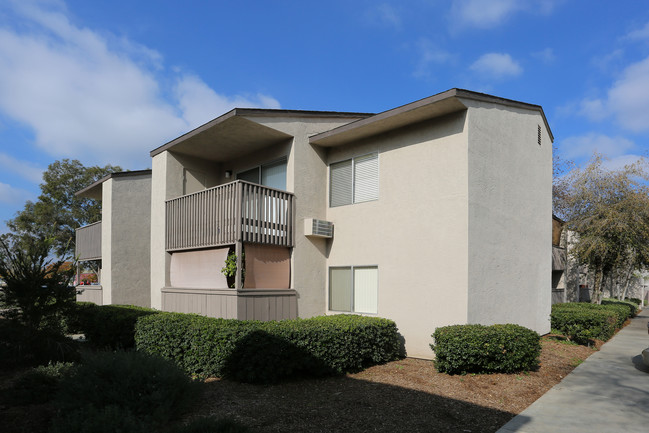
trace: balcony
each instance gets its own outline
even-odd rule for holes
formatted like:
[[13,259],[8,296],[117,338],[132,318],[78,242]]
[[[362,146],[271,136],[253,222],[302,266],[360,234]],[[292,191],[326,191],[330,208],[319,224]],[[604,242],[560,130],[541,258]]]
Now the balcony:
[[100,221],[76,229],[76,248],[75,255],[79,261],[96,260],[101,259],[102,255],[101,250],[101,246],[102,223]]
[[166,251],[174,251],[229,245],[241,242],[290,247],[294,245],[295,198],[294,194],[239,180],[166,201]]

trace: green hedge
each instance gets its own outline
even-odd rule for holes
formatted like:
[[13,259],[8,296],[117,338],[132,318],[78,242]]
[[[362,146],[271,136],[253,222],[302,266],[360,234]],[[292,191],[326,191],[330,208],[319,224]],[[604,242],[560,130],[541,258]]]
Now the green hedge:
[[541,347],[539,334],[522,326],[510,324],[486,326],[477,324],[471,325],[455,325],[437,328],[433,334],[434,342],[431,346],[436,358],[434,362],[438,371],[451,374],[482,373],[509,373],[532,370],[538,367]]
[[630,301],[622,301],[615,299],[603,299],[600,305],[609,306],[613,306],[627,309],[626,318],[631,318],[636,316],[638,309],[638,305]]
[[163,313],[140,318],[136,326],[135,340],[137,349],[173,360],[188,373],[200,377],[213,376],[231,378],[239,381],[257,383],[273,382],[298,375],[317,376],[358,371],[368,366],[397,359],[400,353],[399,337],[395,323],[386,319],[347,315],[326,316],[313,318],[265,322],[216,319],[196,315],[176,313]]
[[135,347],[134,334],[135,324],[140,317],[159,313],[158,310],[136,306],[122,305],[112,305],[98,306],[94,304],[85,303],[77,307],[75,317],[71,320],[70,328],[76,328],[83,333],[90,344],[96,348],[107,349],[130,349]]
[[554,331],[564,335],[570,339],[580,344],[590,344],[594,338],[605,341],[611,338],[617,328],[621,327],[628,317],[630,309],[625,306],[615,305],[600,305],[588,303],[563,303],[553,305],[551,315],[551,327]]

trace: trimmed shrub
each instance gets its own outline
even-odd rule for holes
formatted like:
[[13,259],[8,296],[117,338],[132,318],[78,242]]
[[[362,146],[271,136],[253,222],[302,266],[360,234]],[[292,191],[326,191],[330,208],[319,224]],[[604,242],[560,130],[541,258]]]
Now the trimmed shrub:
[[629,311],[626,307],[599,305],[588,303],[562,303],[564,304],[553,304],[551,315],[551,327],[554,331],[566,336],[568,339],[580,344],[591,344],[593,339],[597,339],[607,341],[614,333],[617,327],[623,324]]
[[71,363],[56,363],[37,367],[28,370],[17,379],[9,390],[2,396],[6,404],[17,405],[38,404],[50,401],[59,388],[61,381],[68,375],[72,374],[73,369],[76,368],[77,364]]
[[638,298],[626,298],[625,301],[631,302],[635,304],[638,308],[642,303],[642,300]]
[[[60,416],[57,422],[60,431],[95,431],[86,423],[95,422],[83,418],[93,417],[104,418],[106,423],[115,422],[122,430],[115,429],[110,431],[137,431],[139,423],[149,426],[149,431],[154,431],[153,427],[160,426],[181,415],[196,396],[198,384],[193,382],[173,363],[158,357],[138,352],[125,352],[119,351],[90,354],[84,357],[83,362],[71,375],[63,380],[55,400]],[[131,424],[119,424],[123,422],[131,423],[137,420],[132,430],[125,428]],[[124,420],[119,420],[118,413],[124,415]],[[96,431],[108,431],[100,428]]]
[[538,368],[541,347],[539,334],[527,328],[513,324],[487,326],[475,324],[473,325],[455,325],[437,328],[433,334],[434,342],[431,346],[436,358],[434,362],[435,366],[439,372],[451,374],[482,373],[509,373],[532,370]]
[[626,308],[629,311],[625,313],[625,321],[629,318],[635,317],[637,313],[638,307],[635,303],[628,301],[622,301],[615,299],[604,299],[601,301],[601,305],[608,306],[613,306]]
[[273,382],[298,375],[317,376],[357,371],[368,366],[397,359],[400,347],[396,323],[386,319],[349,315],[324,316],[315,318],[265,322],[216,319],[195,315],[176,313],[163,313],[138,319],[135,336],[137,349],[173,360],[188,373],[201,377],[214,376],[231,378],[239,381],[256,383]]
[[40,365],[55,362],[75,361],[79,359],[78,344],[57,332],[45,330],[34,330],[16,322],[0,319],[0,368],[10,368]]
[[195,419],[184,425],[177,427],[172,430],[172,433],[245,433],[249,431],[246,427],[234,421],[212,417],[204,417]]
[[139,317],[160,313],[158,310],[130,305],[109,305],[99,306],[90,304],[84,305],[77,309],[75,318],[71,323],[84,333],[89,343],[94,347],[100,349],[131,349],[135,347],[134,336],[134,328]]

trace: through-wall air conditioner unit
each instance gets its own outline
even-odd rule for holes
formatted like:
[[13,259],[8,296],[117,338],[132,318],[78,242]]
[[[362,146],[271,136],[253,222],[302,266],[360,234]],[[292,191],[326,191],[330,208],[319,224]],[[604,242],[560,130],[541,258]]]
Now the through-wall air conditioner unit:
[[305,236],[325,238],[333,238],[333,223],[328,221],[320,220],[311,218],[307,218],[304,220],[305,226],[304,225]]

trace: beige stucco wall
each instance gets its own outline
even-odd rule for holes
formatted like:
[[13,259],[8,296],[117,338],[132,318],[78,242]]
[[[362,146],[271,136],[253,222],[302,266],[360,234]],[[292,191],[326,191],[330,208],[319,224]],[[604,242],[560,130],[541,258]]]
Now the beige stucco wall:
[[[327,167],[323,149],[309,145],[308,136],[348,123],[354,118],[329,119],[297,118],[277,116],[262,117],[254,116],[251,120],[289,134],[295,138],[257,151],[233,160],[217,164],[165,151],[153,157],[152,166],[153,172],[151,210],[151,305],[155,308],[162,308],[161,288],[169,286],[169,265],[170,255],[165,252],[165,217],[164,204],[165,200],[183,195],[183,169],[193,168],[210,173],[205,188],[236,180],[236,173],[287,157],[287,190],[296,194],[296,243],[291,256],[291,287],[298,291],[298,314],[303,317],[325,314],[326,241],[307,239],[304,235],[302,221],[306,218],[326,218],[326,179]],[[233,171],[233,175],[229,180],[224,177],[225,170]]]
[[151,177],[148,175],[117,177],[110,180],[112,187],[112,206],[111,259],[112,270],[110,291],[112,292],[111,299],[113,304],[135,305],[148,307],[150,303],[150,245]]
[[[552,142],[539,112],[473,101],[464,101],[468,105],[469,169],[469,275],[468,322],[488,324],[499,323],[516,323],[545,334],[550,330],[549,316],[551,303],[551,253],[552,225],[551,197],[552,189]],[[540,125],[542,138],[539,146],[537,134]]]
[[329,254],[325,269],[334,266],[378,265],[379,282],[378,295],[378,316],[393,319],[404,337],[408,356],[431,358],[431,334],[437,326],[467,322],[467,245],[468,241],[467,176],[467,141],[464,113],[458,113],[377,137],[354,145],[331,149],[328,154],[328,162],[335,162],[374,151],[379,152],[379,200],[331,208],[327,204],[328,193],[323,198],[327,211],[327,220],[334,222],[334,237],[329,244]]
[[101,279],[100,283],[102,286],[102,305],[112,304],[112,292],[110,289],[112,286],[112,243],[108,240],[112,239],[112,231],[113,225],[112,220],[113,212],[112,187],[113,179],[108,179],[102,185],[102,244]]
[[355,119],[314,119],[306,118],[296,119],[277,117],[259,118],[255,116],[254,120],[262,124],[287,133],[294,137],[287,164],[287,190],[294,193],[296,198],[296,212],[295,243],[291,258],[291,287],[298,292],[298,315],[305,318],[325,314],[326,310],[326,289],[327,269],[326,264],[327,244],[325,239],[304,237],[304,218],[326,219],[327,205],[327,192],[326,188],[328,168],[326,158],[326,150],[317,146],[313,146],[307,141],[310,136],[348,123]]

